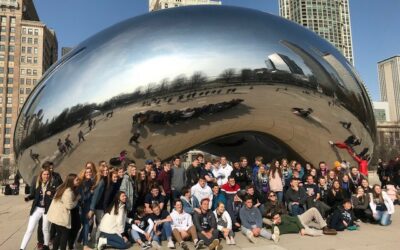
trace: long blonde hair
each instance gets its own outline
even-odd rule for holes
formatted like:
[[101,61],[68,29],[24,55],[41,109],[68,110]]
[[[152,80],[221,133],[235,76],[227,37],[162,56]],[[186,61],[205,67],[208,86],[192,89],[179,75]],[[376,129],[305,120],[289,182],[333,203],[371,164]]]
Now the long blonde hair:
[[46,169],[42,169],[37,178],[36,183],[36,188],[38,188],[43,181],[42,177],[43,173],[47,171],[49,174],[49,178],[47,182],[48,183],[50,183],[51,179],[51,175],[50,170]]

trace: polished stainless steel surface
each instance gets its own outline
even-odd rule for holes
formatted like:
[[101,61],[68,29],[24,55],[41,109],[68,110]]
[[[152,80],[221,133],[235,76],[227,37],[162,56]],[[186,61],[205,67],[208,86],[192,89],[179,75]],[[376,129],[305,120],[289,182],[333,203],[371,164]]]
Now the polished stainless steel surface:
[[[353,133],[362,138],[362,147],[373,149],[376,128],[371,104],[364,86],[352,67],[341,54],[330,44],[305,28],[279,17],[255,10],[224,6],[197,6],[168,9],[133,18],[113,26],[84,41],[46,73],[23,107],[16,126],[14,145],[20,172],[28,180],[45,160],[53,160],[61,173],[79,170],[86,161],[110,160],[124,150],[128,152],[127,157],[141,165],[145,159],[157,157],[165,159],[194,147],[225,154],[232,159],[245,155],[263,154],[267,158],[287,156],[300,157],[315,164],[322,159],[331,162],[339,158],[350,160],[346,152],[336,151],[329,146],[328,140],[343,140]],[[341,121],[353,123],[350,129],[342,128]],[[73,144],[65,145],[67,135]],[[304,116],[299,115],[298,109],[308,114]],[[80,131],[85,140],[78,141]]]

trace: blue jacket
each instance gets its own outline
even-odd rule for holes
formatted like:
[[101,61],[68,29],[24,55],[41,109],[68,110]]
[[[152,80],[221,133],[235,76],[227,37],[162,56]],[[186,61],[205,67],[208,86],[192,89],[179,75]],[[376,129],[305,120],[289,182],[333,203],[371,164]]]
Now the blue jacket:
[[227,201],[224,193],[220,191],[217,196],[218,197],[213,197],[211,210],[214,211],[216,208],[218,203],[221,202],[225,204],[226,204],[226,200]]
[[[198,208],[200,206],[198,201],[194,196],[192,197],[190,202],[185,198],[187,197],[181,196],[180,198],[183,204],[183,210],[187,213],[193,215],[194,213],[194,208]],[[191,202],[192,204],[189,203]]]

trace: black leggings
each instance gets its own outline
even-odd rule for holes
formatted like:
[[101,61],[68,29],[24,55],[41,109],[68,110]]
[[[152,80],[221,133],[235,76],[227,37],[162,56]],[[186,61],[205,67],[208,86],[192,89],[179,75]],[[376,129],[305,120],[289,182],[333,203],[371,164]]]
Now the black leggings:
[[67,243],[70,229],[67,228],[59,225],[53,224],[55,229],[55,236],[53,242],[53,249],[54,249],[58,250],[59,248],[62,250],[66,250]]
[[69,230],[68,243],[69,249],[74,249],[74,244],[78,234],[81,227],[81,222],[79,212],[79,207],[75,207],[75,208],[71,210],[71,230]]

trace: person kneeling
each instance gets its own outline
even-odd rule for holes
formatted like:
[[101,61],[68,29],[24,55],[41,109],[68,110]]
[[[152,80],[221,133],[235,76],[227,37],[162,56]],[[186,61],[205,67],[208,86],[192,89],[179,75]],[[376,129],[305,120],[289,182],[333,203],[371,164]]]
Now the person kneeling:
[[193,217],[193,221],[197,230],[199,239],[204,241],[205,245],[209,245],[209,250],[217,250],[221,249],[220,242],[218,238],[218,234],[217,225],[215,218],[213,214],[209,208],[210,200],[207,198],[203,198],[200,203],[200,213],[195,212]]
[[214,212],[213,212],[215,216],[217,224],[217,228],[220,233],[226,239],[226,243],[229,245],[234,245],[236,244],[234,238],[234,233],[232,229],[232,220],[229,214],[225,209],[225,207],[224,203],[220,202],[219,202]]
[[191,237],[194,243],[196,250],[202,247],[204,243],[202,240],[198,240],[196,229],[193,223],[191,215],[187,213],[183,210],[183,205],[181,200],[176,200],[174,205],[174,209],[170,215],[172,219],[172,233],[176,241],[178,242],[182,249],[187,250],[189,249],[187,244],[183,241],[188,239]]
[[112,204],[107,208],[99,226],[100,236],[97,247],[101,250],[105,248],[106,246],[110,246],[119,249],[125,249],[129,248],[128,239],[124,234],[124,230],[127,219],[127,213],[125,205],[126,203],[127,197],[124,192],[120,191],[116,195]]
[[344,231],[345,229],[352,230],[357,230],[358,227],[355,222],[355,216],[352,210],[352,205],[350,200],[346,199],[343,202],[342,207],[340,207],[336,208],[332,215],[329,222],[330,227],[335,229],[338,231]]
[[151,218],[147,215],[146,216],[145,207],[141,206],[137,208],[137,212],[132,221],[132,228],[130,233],[134,241],[140,245],[142,250],[148,249],[152,247],[151,243],[153,236],[153,231],[154,223]]
[[297,216],[282,215],[282,216],[278,213],[272,214],[273,226],[273,230],[275,234],[275,228],[278,228],[281,234],[299,233],[303,236],[306,235],[315,236],[319,236],[324,234],[331,235],[335,235],[337,234],[336,230],[328,228],[326,223],[319,212],[316,208],[311,208],[305,212],[301,215]]
[[261,213],[259,209],[253,206],[253,199],[249,196],[244,197],[245,205],[241,208],[240,213],[240,217],[242,225],[241,229],[243,234],[253,243],[257,243],[255,237],[261,236],[267,239],[272,240],[276,243],[279,241],[279,237],[280,233],[278,228],[274,228],[274,234],[272,234],[262,227],[262,218]]

